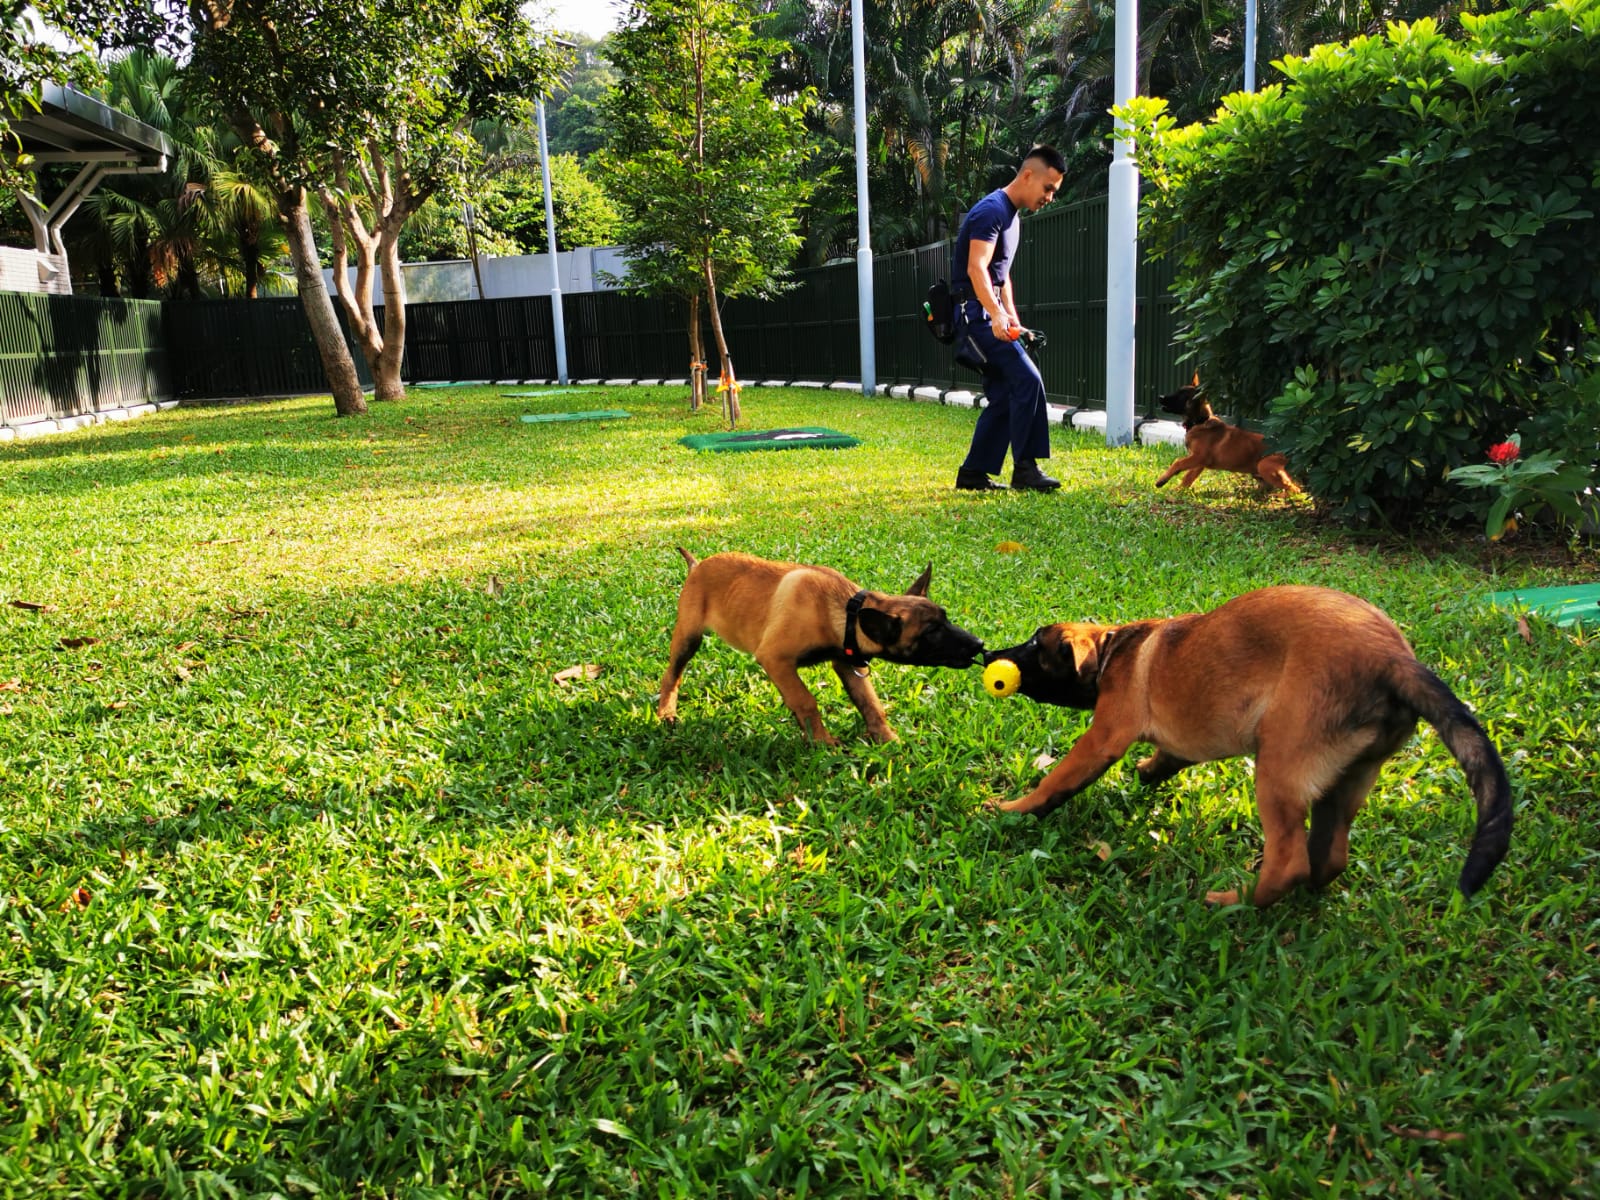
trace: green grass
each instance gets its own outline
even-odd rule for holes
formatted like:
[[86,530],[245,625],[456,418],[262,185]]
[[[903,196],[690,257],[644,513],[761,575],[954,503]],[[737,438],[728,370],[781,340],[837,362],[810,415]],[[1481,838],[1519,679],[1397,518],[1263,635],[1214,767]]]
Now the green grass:
[[[971,412],[839,393],[746,391],[749,425],[822,424],[866,438],[852,451],[694,455],[675,439],[718,428],[714,413],[690,418],[676,389],[585,390],[580,401],[504,399],[486,388],[419,392],[358,422],[335,421],[327,398],[173,413],[0,449],[0,603],[0,637],[0,1194],[11,1196],[1600,1196],[1599,650],[1593,637],[1533,622],[1529,640],[1479,598],[1500,587],[1595,580],[1597,557],[1359,538],[1319,523],[1309,508],[1209,473],[1188,496],[1150,487],[1176,449],[1107,450],[1097,437],[1055,433],[1060,494],[974,497],[949,488],[972,426]],[[1349,588],[1390,611],[1432,667],[1483,717],[1511,769],[1518,819],[1510,857],[1472,903],[1453,893],[1473,820],[1463,776],[1429,730],[1388,766],[1354,833],[1352,869],[1327,895],[1294,897],[1266,912],[1206,909],[1204,890],[1241,884],[1260,845],[1246,762],[1206,765],[1151,791],[1124,764],[1050,819],[995,816],[982,802],[1024,792],[1085,726],[1086,716],[982,695],[976,674],[882,666],[877,684],[903,743],[875,748],[828,671],[809,673],[840,750],[812,748],[750,659],[710,640],[686,673],[677,728],[661,728],[652,711],[683,569],[674,545],[827,562],[867,587],[901,589],[931,560],[934,598],[996,646],[1055,619],[1127,619],[1206,608],[1251,587],[1296,581]],[[626,422],[528,425],[520,413],[622,406]],[[556,672],[589,662],[599,678],[559,684]]]

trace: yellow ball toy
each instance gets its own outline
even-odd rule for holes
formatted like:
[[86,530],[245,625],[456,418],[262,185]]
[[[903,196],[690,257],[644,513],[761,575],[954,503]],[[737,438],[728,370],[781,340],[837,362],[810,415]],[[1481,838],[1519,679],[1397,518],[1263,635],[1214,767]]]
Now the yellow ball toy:
[[983,683],[986,691],[992,695],[1003,698],[1017,691],[1021,681],[1021,672],[1014,662],[1004,659],[997,659],[989,664],[983,671]]

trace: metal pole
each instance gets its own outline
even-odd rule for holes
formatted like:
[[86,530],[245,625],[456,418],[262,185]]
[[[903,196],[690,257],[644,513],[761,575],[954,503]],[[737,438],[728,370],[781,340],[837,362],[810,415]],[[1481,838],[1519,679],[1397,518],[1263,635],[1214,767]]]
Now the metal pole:
[[551,294],[554,338],[559,383],[564,386],[569,384],[563,309],[553,210],[550,157],[548,151],[544,103],[542,95],[536,98],[536,110],[548,249],[551,267]]
[[858,278],[858,307],[862,393],[867,396],[875,395],[875,331],[873,265],[870,241],[869,201],[867,175],[867,133],[866,84],[864,62],[863,0],[852,0],[852,17],[856,180],[859,225],[857,258]]
[[[1109,171],[1106,338],[1106,442],[1110,447],[1132,444],[1134,416],[1138,174],[1127,142],[1118,139]],[[1129,102],[1137,94],[1137,51],[1138,11],[1137,0],[1117,0],[1115,20],[1115,103],[1120,106]],[[1120,117],[1115,124],[1120,132],[1128,127]]]
[[478,294],[480,300],[486,299],[483,286],[480,262],[475,239],[475,216],[473,207],[470,202],[463,205],[464,222],[468,239],[468,250],[472,261],[474,277]]
[[1257,0],[1246,0],[1245,17],[1244,78],[1244,91],[1255,92],[1257,31]]

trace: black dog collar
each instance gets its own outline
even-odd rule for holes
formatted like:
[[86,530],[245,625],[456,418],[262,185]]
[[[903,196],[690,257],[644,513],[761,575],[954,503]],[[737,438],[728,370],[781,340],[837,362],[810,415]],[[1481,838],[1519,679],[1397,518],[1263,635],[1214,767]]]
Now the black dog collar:
[[865,590],[860,590],[851,597],[846,606],[845,613],[845,626],[843,642],[843,654],[848,660],[865,664],[870,658],[859,646],[857,639],[857,618],[868,594]]

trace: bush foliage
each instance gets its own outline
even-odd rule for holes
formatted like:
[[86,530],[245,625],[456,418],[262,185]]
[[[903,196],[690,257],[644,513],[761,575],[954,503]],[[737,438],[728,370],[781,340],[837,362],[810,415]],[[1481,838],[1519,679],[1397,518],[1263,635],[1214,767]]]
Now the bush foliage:
[[1551,448],[1569,461],[1594,462],[1600,426],[1589,378],[1600,284],[1600,245],[1593,216],[1600,210],[1600,0],[1559,0],[1462,18],[1464,36],[1451,41],[1428,19],[1281,62],[1288,84],[1228,97],[1212,121],[1179,129],[1158,99],[1142,98],[1125,109],[1146,186],[1142,230],[1156,250],[1175,256],[1190,357],[1228,410],[1257,417],[1319,498],[1348,519],[1402,521],[1426,511],[1463,512],[1464,492],[1441,487],[1451,467],[1481,460],[1485,447],[1521,430],[1530,451]]

